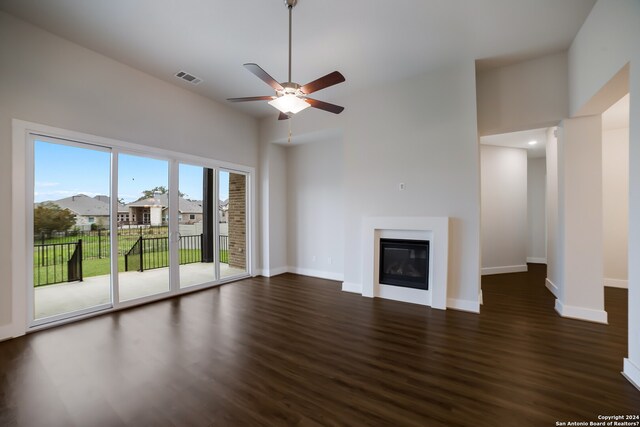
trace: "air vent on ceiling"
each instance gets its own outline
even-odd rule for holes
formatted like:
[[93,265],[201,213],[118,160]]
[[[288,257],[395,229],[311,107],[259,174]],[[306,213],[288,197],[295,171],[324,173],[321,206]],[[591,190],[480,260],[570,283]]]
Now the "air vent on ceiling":
[[179,71],[179,72],[175,74],[175,76],[191,84],[196,85],[197,85],[203,81],[199,78],[188,73],[183,71]]

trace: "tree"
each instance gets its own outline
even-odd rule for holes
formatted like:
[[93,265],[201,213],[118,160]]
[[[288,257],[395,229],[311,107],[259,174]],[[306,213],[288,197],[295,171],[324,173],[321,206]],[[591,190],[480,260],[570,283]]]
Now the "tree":
[[[142,200],[154,197],[154,194],[158,193],[159,194],[166,194],[168,193],[168,189],[164,186],[157,186],[149,190],[146,190],[141,193],[144,195],[137,200],[136,201]],[[185,194],[181,192],[179,192],[179,193],[180,198],[185,196]]]
[[51,202],[45,202],[38,205],[34,210],[34,230],[35,234],[39,234],[43,232],[60,231],[65,231],[71,228],[75,223],[75,215],[67,209],[64,209],[57,205]]

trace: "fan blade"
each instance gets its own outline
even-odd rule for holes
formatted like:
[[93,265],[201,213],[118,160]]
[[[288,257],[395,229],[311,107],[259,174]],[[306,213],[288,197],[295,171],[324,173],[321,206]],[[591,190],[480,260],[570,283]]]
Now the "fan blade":
[[248,63],[243,65],[244,67],[277,91],[283,91],[284,89],[280,83],[279,83],[265,71],[261,67],[254,63]]
[[271,100],[275,98],[274,96],[258,96],[256,97],[249,97],[235,98],[231,98],[227,99],[227,101],[232,102],[237,102],[256,101],[267,100]]
[[280,112],[278,119],[279,120],[286,120],[290,118],[289,115],[288,115],[284,113]]
[[309,94],[345,81],[345,77],[338,71],[335,71],[322,77],[301,87],[300,90],[305,94]]
[[344,107],[310,98],[305,98],[306,102],[308,102],[312,107],[327,111],[336,114],[340,114],[344,109]]

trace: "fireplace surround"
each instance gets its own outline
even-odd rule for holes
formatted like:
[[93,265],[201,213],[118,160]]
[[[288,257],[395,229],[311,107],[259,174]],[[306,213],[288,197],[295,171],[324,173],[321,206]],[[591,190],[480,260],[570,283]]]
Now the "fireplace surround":
[[[448,262],[449,240],[449,217],[368,217],[363,219],[362,238],[362,249],[363,253],[361,294],[366,297],[372,297],[383,298],[429,306],[440,309],[446,309],[447,303]],[[380,283],[380,239],[398,239],[420,241],[429,241],[429,256],[427,277],[428,289],[417,289]]]

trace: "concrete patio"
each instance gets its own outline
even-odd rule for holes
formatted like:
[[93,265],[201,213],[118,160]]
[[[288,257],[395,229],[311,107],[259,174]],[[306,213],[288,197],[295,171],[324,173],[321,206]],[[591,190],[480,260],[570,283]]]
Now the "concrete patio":
[[[74,282],[43,286],[35,288],[34,295],[35,304],[34,311],[36,319],[72,312],[109,303],[111,299],[110,294],[110,275],[105,275],[85,278],[82,282]],[[169,267],[137,272],[119,272],[120,301],[126,301],[169,291]],[[215,276],[213,263],[195,263],[180,265],[180,284],[182,288],[213,281]],[[220,263],[220,277],[224,278],[245,274],[246,270],[231,267],[227,264]]]

